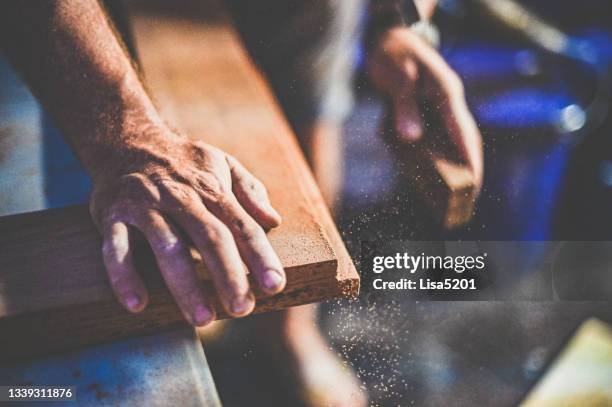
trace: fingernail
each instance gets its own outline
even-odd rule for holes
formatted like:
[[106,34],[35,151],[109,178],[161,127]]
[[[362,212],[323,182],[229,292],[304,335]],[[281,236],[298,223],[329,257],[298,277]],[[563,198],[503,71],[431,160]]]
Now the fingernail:
[[284,281],[283,277],[278,271],[274,270],[267,270],[263,275],[262,281],[265,288],[271,291],[274,291],[281,287]]
[[235,297],[231,302],[231,307],[232,313],[239,315],[241,315],[245,313],[249,310],[251,306],[251,302],[249,296],[238,296],[240,297]]
[[202,305],[198,305],[195,310],[193,317],[194,324],[197,326],[202,326],[207,324],[211,321],[212,317],[212,313],[209,308]]
[[129,294],[126,298],[125,302],[126,302],[127,307],[131,310],[136,311],[138,308],[140,304],[140,298],[135,294]]

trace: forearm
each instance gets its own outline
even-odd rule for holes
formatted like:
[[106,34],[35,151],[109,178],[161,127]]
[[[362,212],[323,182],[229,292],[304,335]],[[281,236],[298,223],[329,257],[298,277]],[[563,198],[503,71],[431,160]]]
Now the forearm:
[[145,91],[127,53],[98,2],[94,0],[48,0],[35,2],[15,0],[3,2],[0,6],[0,36],[5,53],[29,84],[31,88],[74,149],[87,170],[93,177],[120,154],[128,154],[129,146],[139,144],[140,138],[145,137],[147,128],[162,124],[151,101]]
[[249,314],[255,306],[254,295],[244,265],[265,294],[273,295],[285,289],[286,279],[282,265],[263,230],[279,226],[280,217],[272,207],[264,186],[233,157],[205,143],[180,136],[163,124],[139,80],[137,73],[96,0],[41,0],[37,1],[5,0],[0,5],[0,37],[7,54],[21,72],[71,144],[94,179],[94,183],[89,205],[92,218],[103,239],[102,254],[112,288],[119,301],[131,312],[141,312],[147,304],[148,292],[137,269],[131,242],[135,232],[142,234],[148,241],[165,282],[187,321],[200,327],[214,320],[215,312],[195,268],[191,251],[195,247],[206,265],[226,313],[237,318]]

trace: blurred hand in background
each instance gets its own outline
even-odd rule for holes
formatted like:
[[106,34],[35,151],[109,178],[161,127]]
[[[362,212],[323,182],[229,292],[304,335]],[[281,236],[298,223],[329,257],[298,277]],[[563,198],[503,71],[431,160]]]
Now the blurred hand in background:
[[458,152],[472,170],[477,187],[482,186],[483,166],[482,137],[472,115],[469,110],[465,99],[462,81],[444,60],[438,52],[409,28],[405,26],[396,26],[379,35],[368,56],[368,69],[370,77],[376,87],[391,100],[396,133],[399,142],[410,143],[416,142],[424,137],[428,137],[427,129],[431,125],[425,122],[423,106],[426,101],[432,108],[432,113],[428,116],[439,122],[449,140],[454,143]]

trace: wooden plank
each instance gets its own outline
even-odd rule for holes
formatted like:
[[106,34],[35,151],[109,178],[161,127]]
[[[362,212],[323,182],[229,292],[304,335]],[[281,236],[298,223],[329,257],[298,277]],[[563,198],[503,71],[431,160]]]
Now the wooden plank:
[[[405,163],[400,167],[405,179],[412,186],[417,196],[424,204],[435,222],[443,228],[448,230],[462,226],[468,223],[474,215],[475,205],[479,193],[472,171],[460,157],[453,144],[448,141],[443,128],[431,114],[426,115],[426,122],[430,124],[427,137],[413,144],[400,144],[395,141],[399,138],[395,133],[394,118],[389,112],[383,120],[382,128],[383,136],[389,139],[396,155],[401,163]],[[392,105],[387,102],[386,111],[392,112]]]
[[[166,118],[193,137],[198,137],[231,153],[267,185],[273,204],[283,217],[283,224],[268,234],[287,272],[287,289],[274,297],[263,297],[257,292],[256,312],[264,312],[341,296],[357,295],[359,279],[293,135],[263,78],[249,58],[222,7],[215,1],[206,1],[188,9],[187,13],[161,16],[137,12],[133,15],[137,46],[148,84],[156,97]],[[127,314],[116,302],[106,279],[100,252],[100,239],[84,206],[66,208],[0,218],[0,359],[37,355],[138,334],[149,333],[182,324],[181,315],[161,280],[151,256],[145,254],[146,245],[140,248],[139,265],[151,294],[151,302],[146,311],[138,315]],[[228,317],[220,306],[210,282],[205,282],[220,318]],[[187,4],[173,2],[173,12]],[[204,270],[201,278],[208,280]]]
[[424,143],[419,143],[412,146],[404,146],[400,154],[401,159],[409,165],[404,165],[404,172],[419,198],[427,207],[435,222],[445,229],[450,230],[467,224],[473,218],[478,192],[471,169],[442,150],[433,148]]

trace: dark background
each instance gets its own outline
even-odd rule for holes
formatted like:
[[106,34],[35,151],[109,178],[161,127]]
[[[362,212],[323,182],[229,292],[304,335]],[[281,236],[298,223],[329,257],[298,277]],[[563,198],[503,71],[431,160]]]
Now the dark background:
[[[591,67],[543,51],[488,19],[473,1],[439,1],[443,9],[434,17],[442,31],[442,53],[464,80],[468,101],[482,132],[485,144],[485,183],[474,220],[465,227],[448,233],[438,229],[399,172],[377,133],[382,107],[362,74],[356,77],[357,106],[345,127],[346,183],[338,223],[353,257],[358,261],[361,242],[396,239],[429,240],[452,239],[479,240],[612,240],[612,118],[606,105],[604,117],[586,124],[586,130],[566,133],[555,126],[556,113],[573,103],[585,109],[602,83]],[[543,373],[549,363],[582,321],[593,316],[612,323],[611,302],[586,300],[450,302],[418,300],[406,294],[373,294],[365,284],[358,301],[329,302],[321,307],[322,326],[337,349],[357,371],[367,387],[375,406],[515,406]],[[223,333],[223,347],[212,342],[206,349],[222,397],[227,405],[241,405],[256,395],[268,397],[261,405],[295,405],[290,393],[278,395],[262,374],[259,363],[266,363],[265,356],[250,351],[254,344],[237,325]],[[612,5],[604,0],[522,2],[575,38],[586,41],[600,55],[595,65],[608,73],[612,65]],[[596,284],[606,270],[578,266],[574,271],[575,278]],[[240,392],[230,382],[238,375],[245,375]],[[524,285],[535,284],[533,275],[519,277]]]

